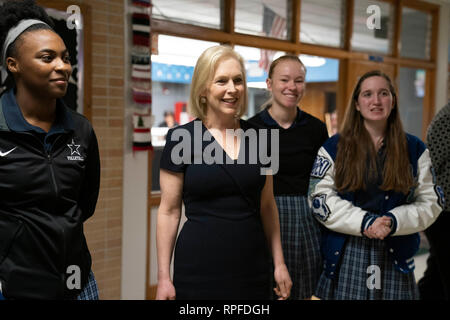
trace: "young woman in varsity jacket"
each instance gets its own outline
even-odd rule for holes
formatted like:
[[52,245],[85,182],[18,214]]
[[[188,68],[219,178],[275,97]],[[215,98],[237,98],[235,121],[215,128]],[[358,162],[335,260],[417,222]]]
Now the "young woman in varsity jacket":
[[83,223],[94,213],[99,190],[100,165],[97,141],[92,127],[85,117],[68,109],[60,99],[65,95],[72,70],[69,55],[63,41],[51,28],[52,23],[42,8],[28,1],[8,1],[0,7],[0,27],[1,63],[13,85],[0,96],[0,297],[11,299],[98,299],[98,291],[91,269],[91,258],[83,231]]
[[322,299],[342,299],[379,300],[418,299],[418,290],[414,275],[414,255],[418,250],[420,239],[418,232],[424,230],[435,221],[442,209],[444,202],[442,190],[435,182],[428,149],[418,138],[404,132],[400,120],[397,95],[388,76],[378,71],[372,71],[363,75],[357,83],[340,132],[326,141],[319,151],[311,175],[309,198],[313,214],[324,227],[321,248],[324,259],[324,266],[315,295]]

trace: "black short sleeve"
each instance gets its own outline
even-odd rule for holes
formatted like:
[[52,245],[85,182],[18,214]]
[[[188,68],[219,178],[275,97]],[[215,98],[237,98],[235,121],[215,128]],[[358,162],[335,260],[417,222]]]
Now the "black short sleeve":
[[[173,128],[168,131],[166,138],[166,143],[163,150],[161,157],[160,164],[160,169],[164,169],[175,172],[184,172],[188,163],[187,162],[185,156],[191,156],[184,153],[190,151],[186,148],[182,148],[183,142],[184,137],[176,134],[174,136],[174,132],[182,128]],[[186,145],[186,141],[184,141],[184,145]]]

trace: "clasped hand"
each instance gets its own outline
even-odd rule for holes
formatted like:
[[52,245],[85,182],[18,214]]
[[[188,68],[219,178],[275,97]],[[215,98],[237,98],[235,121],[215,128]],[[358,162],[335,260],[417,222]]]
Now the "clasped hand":
[[382,240],[388,236],[391,231],[392,220],[391,218],[386,216],[382,216],[377,218],[370,227],[365,230],[364,233],[365,236],[371,239],[378,239]]

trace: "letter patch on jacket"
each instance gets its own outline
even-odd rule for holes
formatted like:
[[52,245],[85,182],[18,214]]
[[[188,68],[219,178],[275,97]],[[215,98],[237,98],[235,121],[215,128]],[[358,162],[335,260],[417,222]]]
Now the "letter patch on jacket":
[[319,194],[314,197],[312,201],[312,209],[314,214],[321,220],[325,222],[327,219],[330,213],[330,211],[327,205],[326,204],[326,195],[324,194]]
[[321,156],[317,156],[312,169],[311,176],[313,177],[322,179],[325,175],[328,170],[331,166],[331,161],[326,158]]

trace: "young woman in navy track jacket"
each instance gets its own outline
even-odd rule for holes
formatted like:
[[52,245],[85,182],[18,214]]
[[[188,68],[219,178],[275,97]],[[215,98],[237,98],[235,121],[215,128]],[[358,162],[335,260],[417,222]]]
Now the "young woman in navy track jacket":
[[68,109],[61,99],[65,95],[72,70],[69,54],[63,41],[52,28],[52,22],[42,8],[28,1],[8,1],[0,7],[0,31],[1,61],[4,72],[2,78],[7,75],[10,86],[0,97],[0,295],[7,299],[98,299],[98,290],[91,268],[91,258],[83,231],[83,224],[94,212],[99,191],[100,163],[96,136],[90,123],[81,115]]
[[404,132],[401,123],[397,95],[389,77],[378,71],[372,71],[361,76],[353,92],[351,102],[347,110],[342,127],[338,134],[328,139],[319,151],[311,174],[310,193],[309,197],[315,217],[324,227],[321,250],[324,256],[324,266],[315,295],[322,299],[365,300],[403,300],[418,299],[418,290],[414,275],[414,255],[418,250],[420,238],[418,233],[433,223],[441,211],[444,203],[442,189],[435,183],[428,149],[420,139]]

